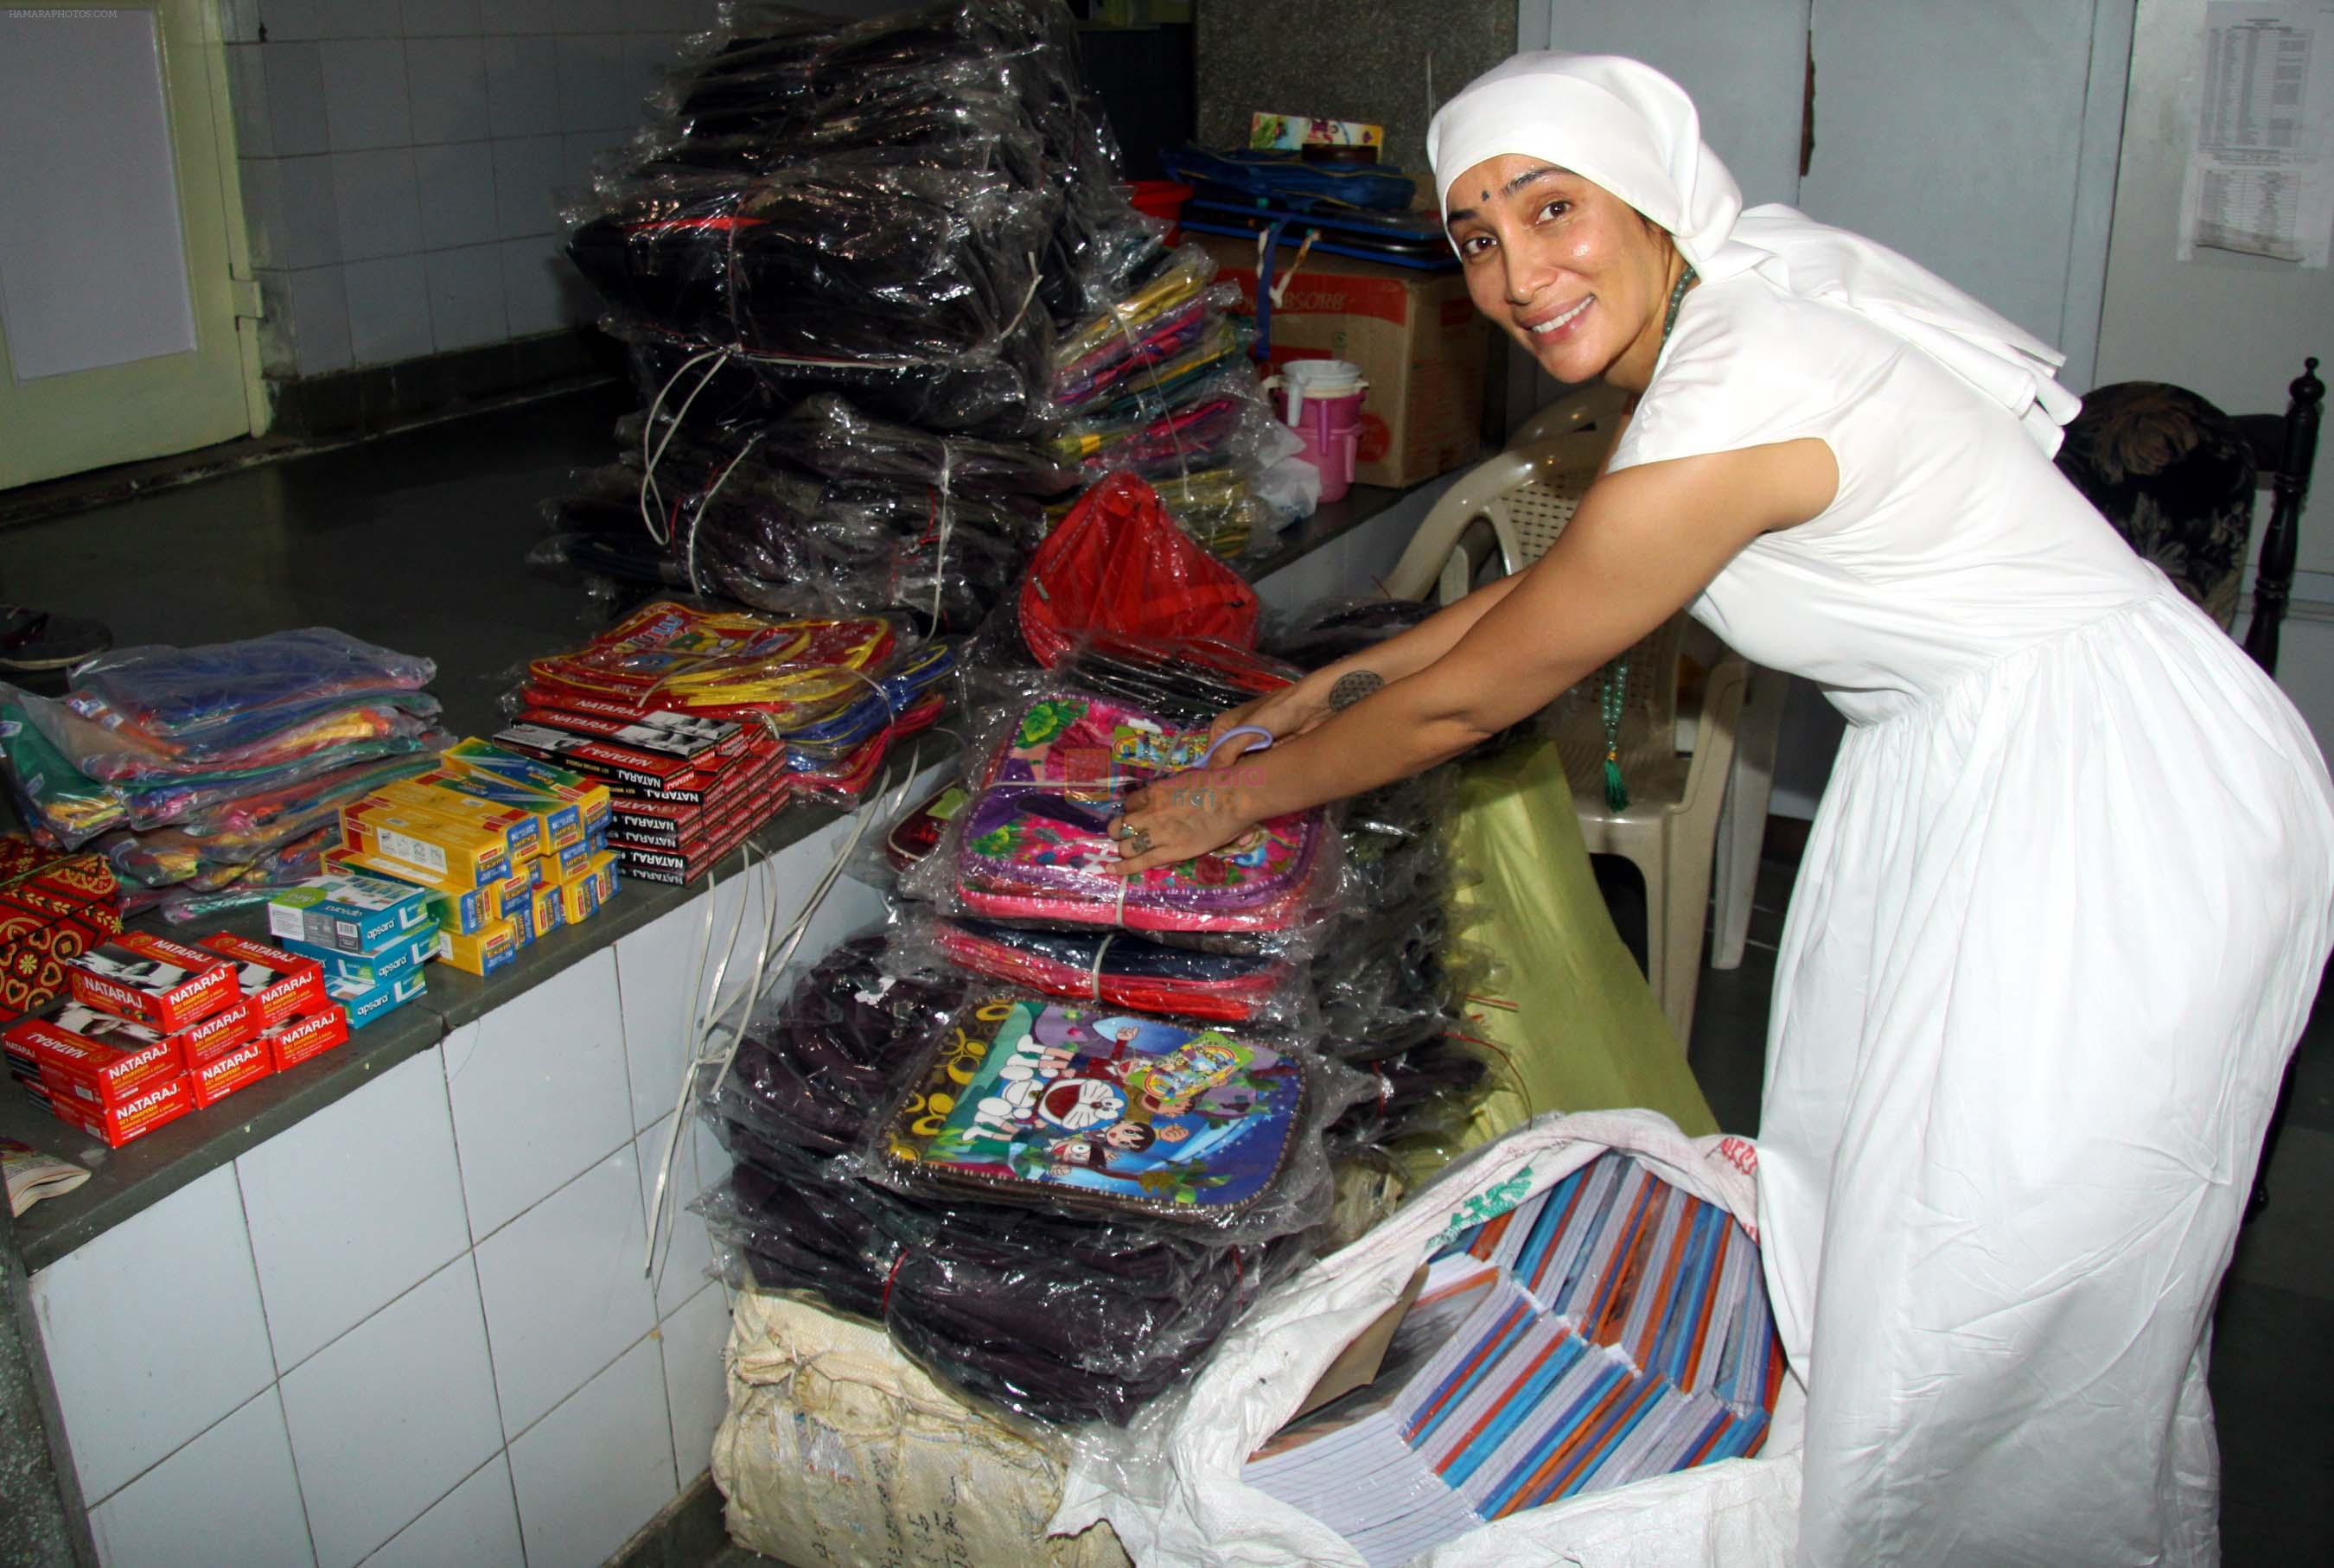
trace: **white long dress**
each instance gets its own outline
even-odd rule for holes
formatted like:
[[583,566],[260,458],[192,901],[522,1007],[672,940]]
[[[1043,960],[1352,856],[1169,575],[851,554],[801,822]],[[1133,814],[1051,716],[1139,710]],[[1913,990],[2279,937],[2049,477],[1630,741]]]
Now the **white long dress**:
[[1809,1389],[1799,1557],[1820,1565],[2217,1562],[2217,1462],[2204,1380],[2210,1318],[2283,1067],[2319,983],[2334,917],[2334,817],[2326,767],[2292,707],[2223,632],[2122,543],[2001,407],[1865,318],[1741,274],[1691,292],[1613,467],[1815,436],[1836,455],[1838,496],[1818,518],[1755,541],[1711,583],[1693,611],[1747,658],[1817,681],[1850,723],[1805,855],[1778,960],[1760,1133],[1761,1219],[1768,1278],[1789,1361]]

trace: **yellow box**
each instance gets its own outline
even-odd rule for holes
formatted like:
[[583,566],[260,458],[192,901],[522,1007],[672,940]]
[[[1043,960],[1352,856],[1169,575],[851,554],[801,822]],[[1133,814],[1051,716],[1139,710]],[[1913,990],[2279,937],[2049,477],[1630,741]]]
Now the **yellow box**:
[[548,853],[563,846],[584,843],[585,832],[581,803],[498,775],[442,767],[410,781],[412,784],[440,793],[451,793],[529,813],[537,822],[537,842],[527,853]]
[[539,821],[533,813],[463,793],[433,787],[417,779],[392,781],[371,791],[365,799],[389,802],[400,809],[470,823],[501,835],[509,862],[514,865],[541,851],[542,841]]
[[612,809],[612,796],[606,785],[542,760],[506,751],[479,738],[464,738],[440,755],[440,767],[445,771],[472,774],[486,774],[527,785],[577,805],[586,838],[603,837],[609,828]]
[[571,926],[580,924],[597,913],[599,906],[598,883],[589,876],[558,885],[555,890],[561,899],[564,922]]
[[574,844],[536,856],[535,864],[539,867],[544,881],[562,884],[576,880],[590,874],[593,856],[587,845],[580,841]]
[[560,886],[555,883],[539,888],[535,891],[533,915],[535,928],[539,937],[556,930],[565,923],[564,901]]
[[592,856],[589,879],[603,907],[614,897],[621,885],[620,859],[613,851],[604,851]]
[[410,880],[448,890],[484,886],[509,877],[512,866],[505,833],[485,825],[409,808],[400,803],[368,797],[342,809],[342,844]]
[[481,976],[490,975],[512,960],[519,948],[516,928],[512,921],[499,920],[475,935],[439,930],[437,958],[455,968]]

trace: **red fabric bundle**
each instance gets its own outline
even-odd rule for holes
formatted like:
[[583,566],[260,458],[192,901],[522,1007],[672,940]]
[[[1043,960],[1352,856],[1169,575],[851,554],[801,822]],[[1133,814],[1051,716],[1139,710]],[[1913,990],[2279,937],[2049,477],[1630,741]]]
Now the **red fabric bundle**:
[[1257,645],[1259,601],[1247,582],[1182,534],[1149,485],[1129,474],[1110,476],[1085,493],[1034,553],[1020,590],[1019,612],[1025,643],[1040,665],[1050,669],[1084,633],[1114,632],[1170,639],[1208,639],[1246,649]]

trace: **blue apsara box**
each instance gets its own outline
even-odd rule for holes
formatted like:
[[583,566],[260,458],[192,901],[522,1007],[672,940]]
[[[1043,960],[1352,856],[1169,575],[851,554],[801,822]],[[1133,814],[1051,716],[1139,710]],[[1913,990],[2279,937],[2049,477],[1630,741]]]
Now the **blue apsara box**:
[[327,982],[343,982],[363,989],[389,984],[412,972],[435,955],[437,929],[431,925],[408,936],[402,936],[376,954],[346,954],[288,938],[283,941],[287,949],[319,961]]
[[327,979],[327,994],[346,1010],[350,1028],[359,1027],[383,1013],[421,996],[427,989],[427,973],[417,969],[389,981],[366,987],[343,979]]
[[269,904],[269,931],[274,938],[342,953],[375,955],[400,937],[420,931],[432,923],[425,890],[383,878],[341,872],[329,873],[276,894]]

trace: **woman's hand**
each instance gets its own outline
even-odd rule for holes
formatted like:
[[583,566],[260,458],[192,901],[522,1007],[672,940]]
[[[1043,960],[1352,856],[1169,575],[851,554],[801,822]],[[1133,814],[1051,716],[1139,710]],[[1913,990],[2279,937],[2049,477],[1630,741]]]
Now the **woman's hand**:
[[[1323,679],[1331,671],[1325,669],[1307,676],[1294,683],[1218,716],[1209,728],[1210,746],[1233,729],[1246,725],[1264,728],[1278,741],[1303,734],[1323,723],[1332,711],[1329,697],[1332,682]],[[1216,764],[1229,763],[1258,745],[1253,739],[1243,739],[1238,749],[1211,758]]]
[[1177,864],[1228,845],[1254,827],[1257,818],[1245,803],[1246,789],[1231,782],[1238,770],[1228,765],[1183,773],[1159,779],[1124,797],[1123,813],[1111,829],[1121,848],[1122,858],[1114,869],[1121,877],[1133,877],[1159,866]]

